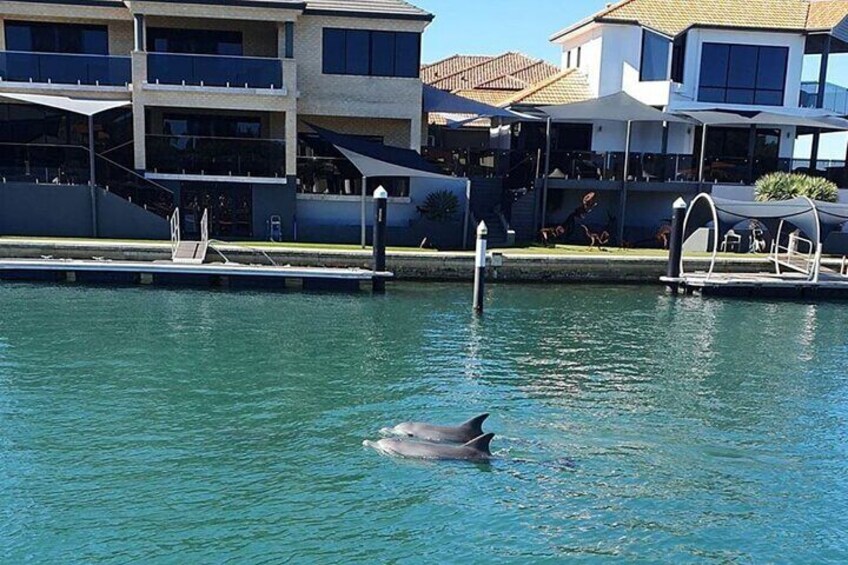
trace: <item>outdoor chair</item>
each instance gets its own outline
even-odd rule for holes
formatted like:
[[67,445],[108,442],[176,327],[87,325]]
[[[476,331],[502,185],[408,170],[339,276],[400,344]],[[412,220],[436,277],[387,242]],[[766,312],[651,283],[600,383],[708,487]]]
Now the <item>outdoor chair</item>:
[[721,246],[721,250],[724,254],[731,250],[738,253],[741,245],[742,237],[733,230],[732,229],[727,232]]

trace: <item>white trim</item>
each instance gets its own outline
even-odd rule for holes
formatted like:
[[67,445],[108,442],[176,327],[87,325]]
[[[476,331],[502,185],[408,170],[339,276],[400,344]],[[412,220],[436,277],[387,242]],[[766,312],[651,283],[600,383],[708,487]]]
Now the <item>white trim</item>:
[[288,89],[284,86],[280,88],[247,88],[235,86],[227,87],[200,86],[190,85],[176,85],[151,83],[145,80],[142,85],[144,90],[167,92],[193,93],[206,94],[221,94],[252,95],[265,96],[284,97],[288,96]]
[[178,174],[172,174],[145,172],[144,177],[148,179],[157,180],[193,181],[208,182],[227,182],[238,183],[261,184],[273,184],[284,185],[288,183],[285,177],[259,177],[241,176],[219,175]]
[[97,92],[110,93],[131,94],[132,90],[132,83],[125,86],[92,85],[80,84],[66,84],[38,82],[7,81],[0,79],[0,90],[31,90],[55,92],[60,91],[83,92],[88,93]]

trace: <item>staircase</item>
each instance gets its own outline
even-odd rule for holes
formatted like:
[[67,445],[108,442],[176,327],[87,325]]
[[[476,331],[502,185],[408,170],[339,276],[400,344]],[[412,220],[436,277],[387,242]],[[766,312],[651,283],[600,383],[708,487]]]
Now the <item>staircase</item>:
[[202,264],[205,260],[209,244],[208,229],[208,210],[205,210],[201,221],[201,241],[182,241],[181,238],[179,208],[176,208],[170,220],[171,226],[171,234],[172,262],[180,264]]
[[508,243],[508,235],[501,219],[500,209],[503,196],[503,181],[498,178],[473,178],[471,184],[471,209],[476,224],[470,227],[473,239],[477,225],[484,220],[488,229],[488,247],[505,247]]

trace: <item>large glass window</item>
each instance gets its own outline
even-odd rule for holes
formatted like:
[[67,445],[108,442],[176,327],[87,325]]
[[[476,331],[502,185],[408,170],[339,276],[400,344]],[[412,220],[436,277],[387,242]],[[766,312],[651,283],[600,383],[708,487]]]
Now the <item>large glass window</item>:
[[108,33],[107,26],[31,22],[5,21],[5,29],[6,49],[10,51],[62,53],[108,55]]
[[670,59],[671,41],[662,36],[644,29],[643,34],[642,53],[640,75],[640,81],[659,81],[668,80]]
[[420,60],[420,34],[405,32],[394,32],[324,28],[323,33],[323,73],[328,74],[339,74],[402,77],[417,78],[419,74]]
[[252,117],[217,115],[187,114],[169,114],[163,115],[163,133],[167,135],[182,136],[195,136],[233,138],[261,138],[261,121],[259,117]]
[[703,102],[718,102],[723,103],[779,106],[783,104],[788,54],[788,48],[760,46],[704,43],[702,53],[700,83],[698,99]]
[[162,53],[176,53],[239,56],[243,56],[243,40],[242,33],[237,31],[184,29],[180,28],[157,28],[153,27],[147,29],[147,51]]

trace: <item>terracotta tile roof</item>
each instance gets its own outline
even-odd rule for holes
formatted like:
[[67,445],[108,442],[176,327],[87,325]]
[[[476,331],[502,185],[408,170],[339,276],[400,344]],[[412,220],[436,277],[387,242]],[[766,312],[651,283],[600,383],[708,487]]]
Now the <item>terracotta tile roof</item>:
[[837,26],[848,18],[848,0],[819,0],[810,3],[807,21],[807,29],[814,30],[831,29]]
[[582,72],[576,69],[567,69],[516,94],[501,102],[500,106],[529,105],[537,106],[565,104],[587,100],[591,98],[591,94],[587,78]]
[[636,23],[671,36],[676,36],[693,26],[740,28],[759,28],[773,30],[790,30],[795,31],[832,29],[848,17],[848,1],[844,0],[623,0],[589,18],[569,27],[553,36],[554,40],[593,22],[620,23]]
[[306,12],[333,12],[357,14],[370,14],[428,20],[434,18],[431,14],[404,0],[306,0]]
[[502,102],[503,102],[516,94],[516,90],[506,90],[489,89],[485,90],[463,90],[455,91],[454,93],[460,96],[493,106],[500,106]]
[[[472,89],[477,88],[484,84],[493,82],[500,78],[518,73],[539,65],[540,61],[519,53],[509,52],[461,69],[449,75],[442,75],[437,79],[430,81],[424,80],[436,88],[450,91]],[[557,68],[548,64],[550,74],[557,73]],[[525,80],[525,84],[531,84]],[[493,88],[498,86],[493,84]]]
[[447,77],[476,65],[492,60],[495,57],[489,56],[479,56],[459,55],[457,54],[432,64],[422,65],[422,79],[425,83],[430,84],[442,78]]

